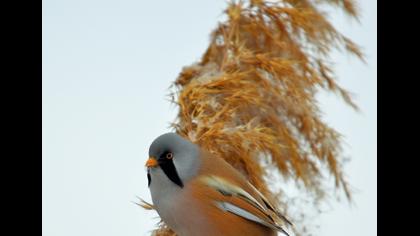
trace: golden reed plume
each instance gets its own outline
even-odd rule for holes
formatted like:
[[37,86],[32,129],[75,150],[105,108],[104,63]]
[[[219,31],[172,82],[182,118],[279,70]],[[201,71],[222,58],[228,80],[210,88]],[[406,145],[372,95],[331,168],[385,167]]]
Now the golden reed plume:
[[[348,104],[357,109],[348,92],[336,84],[332,69],[327,61],[330,51],[336,48],[343,48],[363,60],[363,54],[353,42],[338,32],[326,18],[320,7],[330,5],[340,8],[353,18],[357,18],[357,10],[353,0],[292,0],[274,1],[253,0],[249,1],[231,2],[225,12],[229,18],[212,32],[210,45],[198,63],[184,68],[175,82],[174,87],[176,91],[172,94],[173,102],[180,106],[177,120],[173,125],[177,132],[227,161],[246,176],[260,191],[274,200],[280,209],[289,209],[287,192],[280,193],[274,189],[270,189],[266,179],[278,173],[286,180],[294,180],[296,184],[301,183],[304,187],[299,190],[314,192],[314,198],[322,198],[325,191],[321,171],[326,170],[334,176],[336,189],[342,189],[349,199],[350,193],[341,168],[342,160],[340,153],[340,134],[323,122],[320,118],[320,110],[315,97],[317,90],[322,89],[338,93]],[[161,222],[152,235],[176,235]],[[294,234],[303,235],[305,230],[297,228]],[[304,214],[305,209],[294,206],[300,214]],[[146,208],[153,209],[149,204]]]

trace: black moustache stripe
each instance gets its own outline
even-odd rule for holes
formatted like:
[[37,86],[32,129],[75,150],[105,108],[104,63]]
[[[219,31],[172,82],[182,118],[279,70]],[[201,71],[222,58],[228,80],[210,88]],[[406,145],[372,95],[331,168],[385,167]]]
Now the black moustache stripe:
[[148,185],[150,188],[151,178],[150,173],[147,173]]
[[172,160],[164,159],[163,161],[159,163],[160,166],[163,171],[168,178],[174,183],[182,188],[183,188],[183,184],[177,172],[173,162]]

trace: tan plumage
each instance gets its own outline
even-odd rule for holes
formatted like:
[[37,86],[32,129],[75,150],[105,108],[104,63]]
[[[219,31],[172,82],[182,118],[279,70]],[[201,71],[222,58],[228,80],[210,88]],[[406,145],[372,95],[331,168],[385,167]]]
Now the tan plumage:
[[[214,157],[207,153],[202,153],[202,159],[203,163],[198,175],[199,177],[190,184],[197,185],[196,189],[203,189],[201,192],[212,193],[201,198],[211,203],[218,202],[227,202],[237,206],[261,218],[269,227],[255,227],[255,223],[249,225],[249,221],[237,216],[232,216],[231,212],[221,212],[220,209],[215,210],[215,215],[221,215],[220,219],[229,215],[233,221],[239,221],[238,224],[244,224],[243,228],[247,226],[258,228],[252,235],[276,235],[275,230],[282,230],[281,226],[289,222],[283,218],[279,212],[275,210],[268,200],[245,179],[241,174],[225,161],[219,157]],[[225,234],[228,235],[246,235],[244,234],[239,234],[238,229],[234,229],[233,234]],[[193,194],[198,194],[194,192]]]

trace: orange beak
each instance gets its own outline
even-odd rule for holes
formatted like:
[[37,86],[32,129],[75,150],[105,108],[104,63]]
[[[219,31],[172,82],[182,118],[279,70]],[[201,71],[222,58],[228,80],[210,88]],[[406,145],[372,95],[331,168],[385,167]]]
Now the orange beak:
[[158,165],[158,164],[157,160],[153,157],[149,157],[149,158],[146,162],[145,166],[147,167],[151,167],[151,168],[159,166]]

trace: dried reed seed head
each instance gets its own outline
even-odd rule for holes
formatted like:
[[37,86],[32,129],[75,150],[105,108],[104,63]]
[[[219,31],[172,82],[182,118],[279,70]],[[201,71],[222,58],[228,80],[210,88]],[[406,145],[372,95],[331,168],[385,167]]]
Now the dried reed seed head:
[[[174,127],[178,133],[190,139],[217,156],[226,160],[244,174],[252,184],[270,198],[277,200],[275,204],[285,208],[291,200],[286,193],[281,194],[269,188],[264,178],[275,170],[286,179],[293,179],[298,183],[303,183],[306,189],[312,191],[317,203],[325,194],[325,188],[321,170],[326,169],[335,177],[336,188],[341,188],[350,199],[350,192],[341,170],[340,135],[321,120],[320,110],[315,99],[316,92],[321,88],[337,93],[350,105],[356,108],[348,92],[339,86],[334,80],[333,70],[326,60],[330,51],[335,48],[342,48],[363,60],[363,55],[358,46],[349,39],[338,33],[317,7],[323,4],[339,7],[352,17],[357,17],[357,8],[352,0],[323,0],[319,1],[297,0],[273,1],[253,0],[248,4],[244,1],[230,4],[225,12],[228,16],[228,20],[217,27],[211,35],[211,42],[200,62],[184,68],[175,82],[177,99],[180,110]],[[160,236],[175,234],[162,223],[153,233]],[[270,172],[262,166],[262,160],[270,164]],[[295,230],[298,235],[307,232],[302,227]]]

